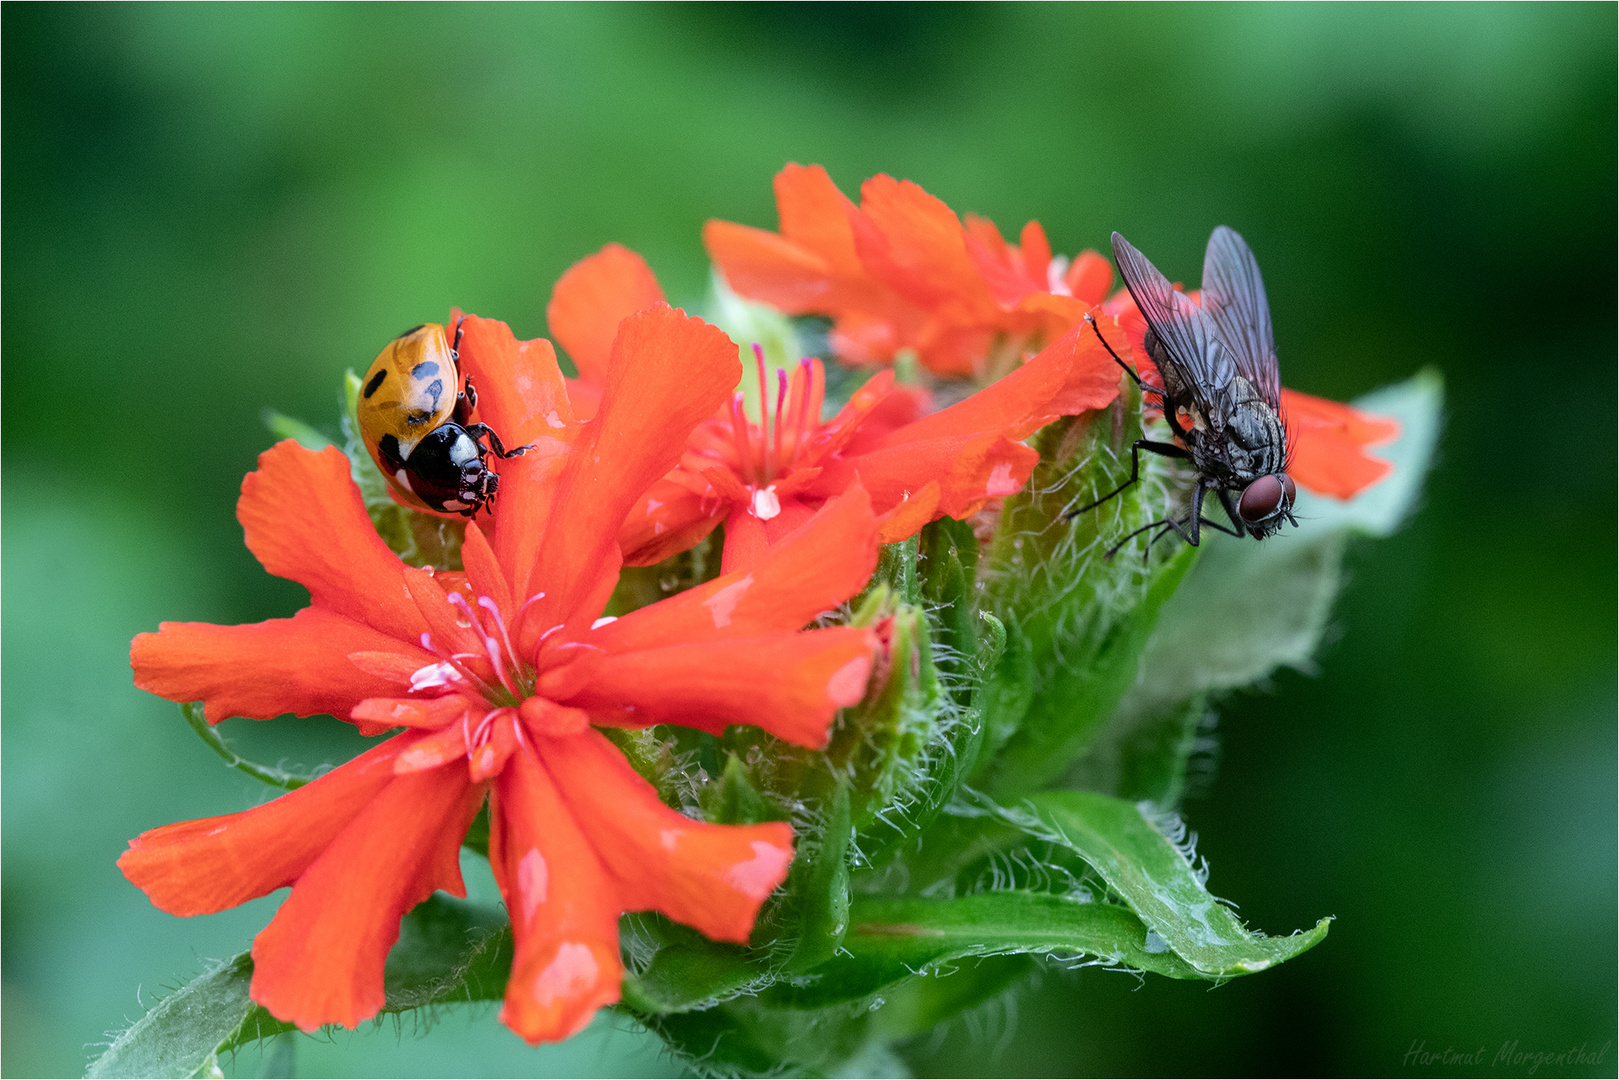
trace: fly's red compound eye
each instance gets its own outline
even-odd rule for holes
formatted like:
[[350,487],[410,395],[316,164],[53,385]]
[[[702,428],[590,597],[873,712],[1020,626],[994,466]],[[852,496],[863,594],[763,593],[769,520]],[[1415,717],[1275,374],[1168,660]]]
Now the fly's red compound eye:
[[1285,507],[1289,509],[1293,506],[1296,495],[1296,487],[1294,482],[1290,476],[1284,474],[1280,477],[1284,493]]
[[1249,523],[1257,523],[1274,516],[1282,510],[1285,498],[1287,505],[1291,506],[1291,480],[1285,476],[1268,475],[1259,478],[1248,485],[1241,497],[1238,508],[1240,516]]

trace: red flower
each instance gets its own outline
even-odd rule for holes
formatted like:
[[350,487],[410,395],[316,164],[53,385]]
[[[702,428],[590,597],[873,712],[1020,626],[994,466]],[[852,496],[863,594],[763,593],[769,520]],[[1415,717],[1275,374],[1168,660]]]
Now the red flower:
[[824,314],[834,318],[833,349],[844,362],[856,365],[891,362],[899,349],[913,349],[924,366],[937,375],[992,377],[1022,361],[1025,353],[1057,339],[1104,299],[1113,274],[1109,263],[1094,252],[1085,252],[1072,264],[1053,258],[1041,225],[1031,221],[1023,230],[1020,247],[1008,245],[990,220],[969,214],[965,228],[948,206],[913,183],[879,175],[863,183],[858,207],[839,192],[822,167],[789,165],[775,178],[780,228],[779,234],[716,220],[706,223],[703,239],[734,291],[792,314]]
[[617,533],[648,487],[676,464],[691,429],[724,402],[740,375],[734,346],[717,330],[661,304],[625,320],[603,349],[600,405],[589,423],[576,420],[548,342],[517,342],[503,323],[468,317],[461,358],[483,392],[480,415],[510,442],[535,444],[526,456],[497,463],[503,477],[494,513],[466,527],[463,574],[405,567],[374,533],[341,452],[276,445],[245,480],[238,512],[250,548],[269,571],[307,586],[312,604],[293,617],[247,626],[169,623],[133,642],[136,685],[176,701],[204,700],[207,716],[349,715],[365,734],[405,730],[310,784],[252,811],[156,828],[133,840],[119,866],[160,908],[180,916],[214,912],[289,885],[293,891],[254,944],[253,999],[306,1030],[331,1022],[353,1027],[383,1006],[383,964],[404,912],[438,888],[464,896],[457,858],[464,831],[488,792],[491,802],[490,859],[511,916],[516,951],[502,1019],[527,1041],[564,1039],[619,994],[618,914],[654,909],[720,940],[745,942],[761,903],[783,879],[792,856],[792,831],[781,823],[732,828],[693,821],[666,807],[598,728],[674,722],[714,732],[749,722],[800,745],[820,746],[837,710],[862,698],[871,666],[873,633],[855,628],[799,629],[861,588],[876,565],[876,525],[865,492],[854,486],[755,566],[614,620],[598,619],[621,566]]
[[[628,564],[647,565],[692,546],[722,521],[726,524],[723,569],[728,572],[754,565],[768,548],[801,527],[819,508],[857,482],[869,492],[885,544],[905,539],[937,516],[969,517],[987,502],[1021,489],[1039,456],[1020,441],[1060,415],[1103,407],[1117,396],[1119,372],[1094,334],[1069,333],[1021,368],[954,406],[928,414],[925,391],[895,384],[892,371],[881,371],[863,386],[833,419],[821,421],[825,374],[818,360],[803,360],[791,374],[780,370],[772,396],[762,355],[755,358],[765,416],[757,424],[745,415],[740,391],[718,414],[696,427],[680,464],[638,501],[619,535]],[[662,296],[655,279],[640,257],[616,244],[576,264],[557,283],[548,310],[553,332],[578,365],[582,383],[590,383],[600,370],[600,344],[624,316]]]
[[[774,179],[781,228],[779,234],[715,220],[705,225],[704,242],[734,291],[792,314],[821,314],[834,318],[833,347],[849,364],[888,363],[901,348],[913,348],[924,365],[939,375],[991,377],[1015,365],[1032,346],[1058,339],[1090,313],[1117,317],[1142,373],[1154,370],[1140,342],[1145,323],[1126,289],[1103,301],[1114,275],[1109,261],[1094,251],[1083,252],[1071,264],[1053,256],[1041,225],[1032,221],[1024,227],[1019,247],[1008,244],[990,220],[968,214],[964,225],[949,207],[914,184],[879,174],[863,183],[858,207],[840,193],[822,167],[789,165]],[[1396,437],[1399,425],[1348,406],[1283,389],[1282,404],[1295,442],[1289,473],[1308,489],[1345,500],[1383,477],[1392,468],[1362,449]]]

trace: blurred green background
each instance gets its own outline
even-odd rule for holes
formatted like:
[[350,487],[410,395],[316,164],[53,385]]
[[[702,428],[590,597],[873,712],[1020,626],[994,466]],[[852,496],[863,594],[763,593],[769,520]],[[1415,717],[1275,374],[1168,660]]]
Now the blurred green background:
[[[700,302],[708,279],[698,229],[710,215],[773,227],[772,175],[785,161],[821,162],[846,191],[884,170],[1014,230],[1038,216],[1060,252],[1102,247],[1117,227],[1173,278],[1195,281],[1213,224],[1241,230],[1264,265],[1288,384],[1345,399],[1434,364],[1447,376],[1450,417],[1423,511],[1400,537],[1354,549],[1335,637],[1312,674],[1288,673],[1223,707],[1219,775],[1186,809],[1219,892],[1270,933],[1339,917],[1323,946],[1278,970],[1216,989],[1092,970],[1061,972],[909,1049],[919,1074],[1451,1074],[1405,1059],[1412,1048],[1558,1051],[1616,1036],[1615,6],[1274,6],[5,6],[3,10],[3,869],[4,1073],[78,1075],[107,1032],[213,958],[242,949],[277,901],[186,922],[156,912],[112,865],[128,837],[156,824],[253,806],[268,792],[223,768],[168,705],[131,688],[127,640],[165,618],[237,623],[292,613],[303,591],[261,573],[232,515],[239,480],[270,440],[258,417],[265,405],[333,427],[342,369],[364,367],[393,333],[459,305],[539,336],[550,285],[568,264],[613,239],[644,252],[676,301]],[[299,1043],[301,1073],[669,1074],[675,1066],[621,1020],[555,1049],[527,1050],[484,1009],[447,1012],[425,1041],[410,1023]],[[230,722],[229,735],[269,759],[311,765],[352,745],[331,724]]]

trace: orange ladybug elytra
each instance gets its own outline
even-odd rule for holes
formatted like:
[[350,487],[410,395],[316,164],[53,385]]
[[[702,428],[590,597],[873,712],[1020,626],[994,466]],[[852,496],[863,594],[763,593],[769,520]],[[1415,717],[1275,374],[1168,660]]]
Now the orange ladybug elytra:
[[456,327],[454,348],[447,342],[444,326],[425,323],[403,333],[382,350],[363,378],[357,406],[361,440],[401,502],[423,509],[471,516],[494,499],[500,478],[484,462],[490,452],[503,459],[522,455],[528,446],[506,451],[496,433],[485,424],[468,422],[478,399],[469,376],[457,391],[460,324]]

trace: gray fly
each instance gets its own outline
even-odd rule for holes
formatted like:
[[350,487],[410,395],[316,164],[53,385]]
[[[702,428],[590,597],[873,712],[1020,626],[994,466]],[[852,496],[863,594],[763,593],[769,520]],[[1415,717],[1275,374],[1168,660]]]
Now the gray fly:
[[[1196,474],[1189,515],[1184,522],[1168,516],[1132,531],[1108,552],[1110,557],[1135,535],[1157,529],[1147,546],[1172,531],[1195,547],[1203,525],[1229,534],[1263,539],[1279,530],[1284,520],[1297,525],[1292,513],[1296,485],[1287,474],[1290,445],[1281,409],[1278,365],[1267,298],[1257,262],[1242,236],[1222,225],[1214,230],[1207,245],[1200,305],[1176,290],[1145,256],[1115,231],[1112,235],[1113,250],[1126,285],[1147,322],[1144,345],[1160,376],[1162,386],[1149,385],[1115,353],[1091,318],[1087,317],[1102,344],[1145,394],[1157,395],[1176,442],[1139,439],[1132,445],[1132,475],[1118,489],[1067,516],[1094,509],[1138,481],[1141,450],[1189,461]],[[1232,525],[1228,527],[1201,515],[1205,493],[1214,491]]]

